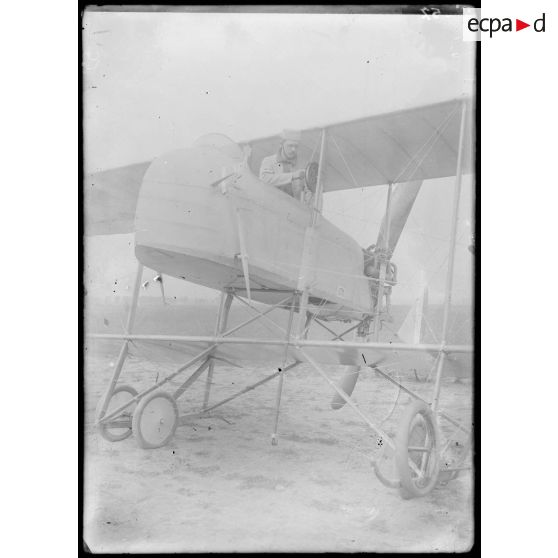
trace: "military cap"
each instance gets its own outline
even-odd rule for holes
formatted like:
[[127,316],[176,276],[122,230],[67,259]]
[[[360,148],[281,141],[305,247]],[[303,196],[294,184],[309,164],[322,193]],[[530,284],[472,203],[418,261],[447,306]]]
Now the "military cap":
[[300,131],[288,129],[286,129],[281,132],[281,137],[283,141],[294,141],[299,142],[301,139],[301,135]]

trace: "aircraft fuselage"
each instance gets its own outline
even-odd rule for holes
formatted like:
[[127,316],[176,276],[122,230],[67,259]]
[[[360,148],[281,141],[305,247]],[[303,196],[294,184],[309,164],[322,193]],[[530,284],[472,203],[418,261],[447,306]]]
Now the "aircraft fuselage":
[[173,151],[156,159],[146,172],[139,195],[135,222],[136,256],[145,265],[162,273],[219,290],[234,288],[240,294],[245,293],[245,280],[241,258],[246,258],[252,299],[273,305],[286,296],[279,291],[301,289],[301,280],[310,287],[310,300],[321,301],[341,313],[358,319],[371,310],[371,298],[368,280],[363,273],[363,251],[356,241],[320,215],[315,226],[311,227],[312,210],[310,206],[259,180],[246,165],[236,144],[223,148],[202,144],[189,149]]

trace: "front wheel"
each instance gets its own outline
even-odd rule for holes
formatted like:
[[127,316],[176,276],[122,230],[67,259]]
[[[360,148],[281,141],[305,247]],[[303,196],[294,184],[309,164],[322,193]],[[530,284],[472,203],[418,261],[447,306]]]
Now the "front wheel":
[[403,498],[412,498],[426,495],[434,488],[437,482],[439,471],[439,433],[433,414],[429,406],[421,401],[415,400],[406,409],[401,419],[396,440],[396,462],[401,485],[400,490]]
[[132,422],[132,428],[139,446],[146,449],[153,449],[165,446],[173,436],[178,425],[179,418],[177,405],[175,399],[168,393],[161,390],[157,390],[146,396],[141,400],[133,415]]

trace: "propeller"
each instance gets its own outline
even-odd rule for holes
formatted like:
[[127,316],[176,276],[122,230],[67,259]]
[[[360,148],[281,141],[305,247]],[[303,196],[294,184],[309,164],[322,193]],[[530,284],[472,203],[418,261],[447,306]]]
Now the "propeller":
[[[368,367],[374,368],[382,363],[386,360],[387,356],[385,356],[372,363],[361,366],[351,366],[338,384],[338,386],[349,398],[353,392],[362,369]],[[335,392],[331,401],[331,406],[334,411],[342,408],[346,402],[337,392]]]
[[[354,389],[360,373],[360,366],[351,366],[337,386],[350,397]],[[346,402],[337,392],[335,392],[331,401],[331,407],[333,410],[337,410],[343,407]]]
[[[389,231],[385,214],[382,221],[373,253],[374,255],[384,253],[388,264],[398,242],[422,185],[422,180],[398,184],[393,190],[390,209]],[[361,366],[352,366],[339,383],[338,387],[345,392],[349,398],[352,394],[359,377]],[[379,277],[380,258],[371,257],[369,262],[365,263],[365,273],[371,277]],[[339,394],[335,393],[331,402],[332,408],[337,410],[343,407],[346,402]],[[385,358],[369,365],[373,367],[379,365]]]
[[[385,249],[390,258],[393,253],[406,223],[419,192],[423,181],[419,180],[397,185],[393,190],[391,203],[389,235],[387,229],[386,216],[384,215],[381,225],[376,244],[376,249]],[[386,236],[388,243],[386,246]]]

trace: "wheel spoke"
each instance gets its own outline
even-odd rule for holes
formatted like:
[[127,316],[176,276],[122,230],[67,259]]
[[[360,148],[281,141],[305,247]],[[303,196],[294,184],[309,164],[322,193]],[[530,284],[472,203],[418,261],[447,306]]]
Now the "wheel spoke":
[[437,481],[439,463],[438,450],[438,435],[435,420],[429,406],[421,401],[414,401],[407,408],[401,419],[397,435],[396,460],[401,486],[401,492],[404,498],[426,495],[432,490]]
[[131,420],[129,419],[127,420],[119,420],[109,421],[108,423],[104,423],[107,428],[131,428]]
[[421,478],[423,474],[422,472],[412,460],[409,460],[409,466],[413,472],[414,471],[417,475],[417,478]]

